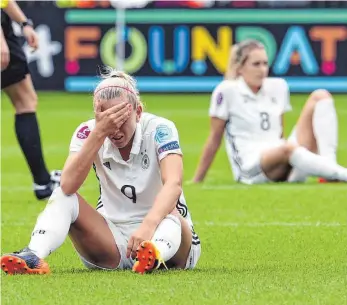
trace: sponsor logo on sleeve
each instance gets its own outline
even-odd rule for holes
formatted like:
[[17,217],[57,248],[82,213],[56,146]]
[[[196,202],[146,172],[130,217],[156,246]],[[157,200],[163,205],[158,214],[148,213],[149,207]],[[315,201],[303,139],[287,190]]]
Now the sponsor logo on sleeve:
[[158,127],[157,125],[155,136],[155,141],[159,144],[166,142],[172,138],[172,131],[170,127],[166,125],[159,125]]
[[167,143],[164,145],[160,147],[159,146],[158,153],[161,154],[165,152],[168,151],[176,150],[180,148],[178,141],[173,141],[168,143]]
[[91,131],[90,130],[88,126],[83,126],[77,133],[77,138],[82,139],[86,139],[89,135]]

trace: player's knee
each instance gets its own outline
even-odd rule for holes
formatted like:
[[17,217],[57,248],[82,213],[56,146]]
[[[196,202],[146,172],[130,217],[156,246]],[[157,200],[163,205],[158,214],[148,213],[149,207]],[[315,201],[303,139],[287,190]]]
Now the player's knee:
[[48,201],[47,208],[50,204],[51,205],[55,206],[55,208],[60,209],[67,209],[70,211],[71,215],[71,223],[75,222],[78,216],[79,212],[79,202],[78,198],[76,194],[70,195],[66,195],[63,191],[61,187],[57,187],[53,192],[51,196]]
[[74,201],[75,197],[77,200],[78,201],[77,195],[76,194],[70,195],[66,195],[61,187],[57,187],[52,193],[52,194],[49,199],[49,202],[54,201],[63,201],[70,200],[72,197]]
[[173,215],[177,217],[180,217],[180,214],[176,207],[174,209],[169,215]]
[[53,202],[54,200],[54,202],[58,201],[59,202],[63,202],[64,200],[67,196],[63,191],[61,187],[57,187],[52,193],[49,199],[48,203]]
[[51,196],[59,197],[63,197],[66,196],[61,187],[58,187],[53,191]]
[[316,102],[320,100],[327,99],[331,99],[332,101],[332,97],[330,93],[330,92],[324,89],[318,89],[316,90],[315,90],[311,93],[310,98]]

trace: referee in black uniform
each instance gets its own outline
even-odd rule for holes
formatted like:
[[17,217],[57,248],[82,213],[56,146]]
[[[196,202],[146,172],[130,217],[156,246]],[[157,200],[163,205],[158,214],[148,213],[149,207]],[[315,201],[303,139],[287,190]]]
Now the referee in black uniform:
[[1,88],[7,95],[11,101],[16,111],[15,118],[15,127],[16,135],[29,167],[34,181],[34,193],[38,199],[45,199],[49,197],[54,189],[60,182],[60,171],[48,172],[43,157],[41,145],[40,134],[36,116],[37,98],[28,67],[27,61],[22,46],[20,39],[15,35],[12,26],[12,20],[20,24],[24,36],[29,46],[35,51],[39,45],[38,37],[33,27],[32,23],[25,15],[16,2],[11,0],[6,3],[2,0],[1,2]]

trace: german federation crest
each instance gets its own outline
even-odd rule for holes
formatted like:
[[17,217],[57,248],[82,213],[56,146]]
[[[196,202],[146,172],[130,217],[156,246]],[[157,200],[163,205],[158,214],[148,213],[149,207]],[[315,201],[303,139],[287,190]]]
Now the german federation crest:
[[145,153],[142,158],[141,165],[143,169],[148,169],[150,164],[150,161],[148,155]]

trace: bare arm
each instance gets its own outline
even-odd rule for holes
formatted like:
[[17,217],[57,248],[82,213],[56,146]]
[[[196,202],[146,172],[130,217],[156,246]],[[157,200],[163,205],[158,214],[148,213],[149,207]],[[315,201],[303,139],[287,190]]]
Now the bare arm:
[[12,1],[9,1],[7,7],[3,9],[12,20],[20,24],[21,23],[25,22],[27,19],[27,18],[21,9],[18,5],[14,0],[10,0]]
[[183,165],[182,156],[177,154],[170,154],[160,161],[160,167],[163,186],[156,198],[154,203],[151,209],[144,219],[143,223],[155,228],[156,228],[163,219],[169,214],[173,211],[180,196],[182,192]]
[[[27,18],[15,1],[9,1],[9,3],[5,10],[5,11],[9,16],[10,18],[20,24],[22,24],[28,20]],[[22,27],[23,34],[29,46],[33,48],[32,51],[38,49],[39,45],[39,38],[33,27],[29,24],[27,24]]]
[[92,131],[79,152],[71,153],[67,159],[64,166],[61,177],[61,185],[62,191],[67,195],[75,194],[82,185],[87,177],[93,163],[100,148],[104,142],[106,135],[101,133],[97,130]]
[[225,127],[225,121],[216,117],[212,117],[210,127],[210,133],[208,138],[205,144],[201,158],[193,180],[193,182],[199,182],[203,181],[209,168],[211,165],[216,153],[220,146]]
[[112,131],[119,129],[126,120],[128,119],[131,112],[132,106],[125,103],[118,104],[105,111],[101,111],[101,104],[97,102],[95,111],[96,123],[95,129],[91,132],[85,141],[80,151],[71,154],[67,159],[62,172],[61,181],[61,186],[62,190],[66,195],[70,195],[76,193],[85,180],[88,174],[100,148],[103,144],[108,134]]
[[175,154],[169,154],[160,161],[160,168],[163,185],[156,198],[152,207],[144,219],[137,231],[133,234],[129,240],[127,248],[127,257],[136,257],[136,250],[141,242],[144,240],[148,240],[152,238],[155,231],[158,226],[163,219],[174,210],[178,200],[182,192],[182,188],[183,164],[181,155]]

